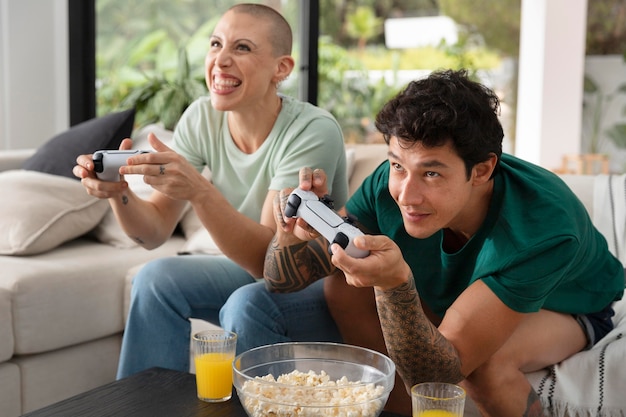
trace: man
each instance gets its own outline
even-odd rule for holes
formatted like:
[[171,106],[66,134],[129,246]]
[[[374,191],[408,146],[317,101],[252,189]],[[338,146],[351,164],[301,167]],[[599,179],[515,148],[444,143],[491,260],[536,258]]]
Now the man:
[[[325,292],[329,309],[345,342],[385,350],[394,361],[407,389],[422,381],[443,381],[462,384],[485,416],[542,416],[541,403],[523,373],[552,365],[593,344],[611,330],[612,303],[622,296],[624,285],[623,266],[609,253],[605,239],[594,227],[581,202],[555,174],[501,152],[503,133],[498,118],[499,100],[489,89],[468,79],[466,72],[443,71],[411,84],[382,108],[375,122],[388,144],[388,160],[377,168],[349,200],[342,214],[351,213],[370,234],[355,240],[356,247],[371,252],[367,258],[353,259],[335,243],[329,256],[324,238],[313,239],[306,225],[277,213],[277,233],[269,247],[265,263],[265,285],[272,291],[290,291],[327,276]],[[288,295],[265,293],[251,287],[245,291],[250,307],[241,306],[240,294],[235,293],[221,312],[243,309],[238,322],[227,325],[249,337],[266,324],[264,316],[250,317],[245,309],[280,310],[285,303],[294,304],[299,293]],[[300,186],[322,195],[327,191],[324,173],[302,170]],[[279,315],[273,330],[276,342],[289,337],[290,328],[282,328]],[[298,319],[292,308],[290,321]],[[306,310],[308,303],[302,302],[299,309]]]

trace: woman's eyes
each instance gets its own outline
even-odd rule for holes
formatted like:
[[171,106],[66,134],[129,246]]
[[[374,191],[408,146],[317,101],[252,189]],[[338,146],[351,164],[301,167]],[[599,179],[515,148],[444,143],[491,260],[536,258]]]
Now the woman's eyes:
[[[235,49],[239,51],[243,51],[247,52],[251,51],[251,48],[247,45],[243,44],[239,44],[235,46]],[[210,43],[210,47],[213,48],[221,48],[222,44],[218,41],[211,41]]]

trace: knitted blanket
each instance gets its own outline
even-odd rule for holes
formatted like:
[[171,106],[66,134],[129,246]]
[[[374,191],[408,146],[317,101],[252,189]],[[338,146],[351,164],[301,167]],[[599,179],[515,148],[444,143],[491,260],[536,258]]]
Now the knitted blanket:
[[626,299],[622,299],[613,306],[616,312],[614,319],[616,327],[591,349],[576,354],[562,362],[543,370],[526,375],[540,397],[545,409],[549,411],[552,417],[626,417]]
[[[576,354],[560,363],[543,370],[527,374],[531,383],[539,395],[546,410],[554,417],[626,417],[626,297],[615,304],[614,329],[591,349]],[[597,175],[594,180],[593,219],[594,225],[606,236],[609,249],[626,266],[626,175]]]

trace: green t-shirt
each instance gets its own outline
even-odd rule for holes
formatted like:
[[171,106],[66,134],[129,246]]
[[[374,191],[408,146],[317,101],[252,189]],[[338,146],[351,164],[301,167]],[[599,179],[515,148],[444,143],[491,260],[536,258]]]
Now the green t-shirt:
[[227,112],[215,110],[211,104],[209,96],[198,99],[188,107],[175,128],[173,148],[187,159],[200,173],[205,166],[211,171],[211,180],[233,207],[253,220],[259,221],[263,204],[269,191],[298,186],[298,173],[301,167],[322,168],[332,180],[329,184],[329,192],[339,208],[347,201],[348,185],[345,150],[341,128],[331,114],[319,107],[282,95],[282,109],[266,140],[256,152],[249,154],[242,152],[234,143],[227,125]]
[[508,155],[502,155],[499,171],[494,178],[494,190],[486,220],[474,236],[457,253],[449,254],[442,249],[442,230],[427,239],[414,238],[406,234],[399,209],[388,191],[389,163],[384,161],[365,181],[349,201],[346,207],[370,233],[385,234],[397,243],[413,272],[418,292],[427,305],[440,317],[460,294],[473,282],[480,279],[511,309],[521,312],[532,312],[545,309],[576,314],[584,314],[599,311],[612,301],[621,298],[624,287],[624,266],[609,252],[605,238],[594,226],[582,203],[560,178],[547,170]]

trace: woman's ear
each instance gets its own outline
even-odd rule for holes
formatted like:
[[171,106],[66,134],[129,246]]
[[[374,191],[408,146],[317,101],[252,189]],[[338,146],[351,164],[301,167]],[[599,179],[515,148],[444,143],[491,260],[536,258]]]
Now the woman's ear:
[[277,66],[277,70],[274,79],[274,81],[277,85],[284,80],[290,75],[292,71],[295,66],[295,62],[293,58],[289,55],[285,55],[278,58]]

